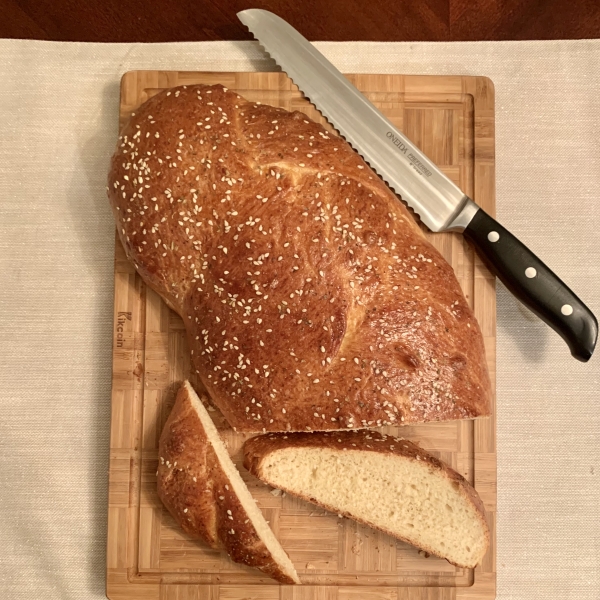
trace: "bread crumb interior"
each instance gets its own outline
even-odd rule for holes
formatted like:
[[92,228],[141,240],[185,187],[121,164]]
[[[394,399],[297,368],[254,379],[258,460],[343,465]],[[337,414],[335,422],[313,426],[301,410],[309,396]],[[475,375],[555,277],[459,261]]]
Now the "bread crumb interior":
[[190,384],[185,382],[189,392],[192,405],[199,417],[218,458],[220,465],[229,479],[234,492],[238,497],[243,507],[251,521],[257,533],[275,560],[284,572],[296,582],[300,583],[295,567],[287,554],[283,549],[264,517],[231,459],[227,450],[212,420]]
[[486,548],[486,534],[478,513],[456,484],[448,480],[442,473],[419,461],[371,452],[349,450],[342,452],[326,448],[303,448],[280,448],[270,453],[261,463],[261,478],[278,488],[316,500],[335,511],[359,518],[417,546],[432,551],[455,563],[476,566]]

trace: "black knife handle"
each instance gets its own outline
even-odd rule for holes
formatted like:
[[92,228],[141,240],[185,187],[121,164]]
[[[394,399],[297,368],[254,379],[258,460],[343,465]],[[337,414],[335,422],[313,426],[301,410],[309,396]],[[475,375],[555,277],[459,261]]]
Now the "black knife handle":
[[589,360],[594,350],[598,334],[598,323],[595,316],[587,307],[556,275],[519,240],[483,210],[479,209],[463,232],[464,236],[474,245],[483,261],[488,267],[518,299],[558,333],[567,343],[573,356],[584,363]]

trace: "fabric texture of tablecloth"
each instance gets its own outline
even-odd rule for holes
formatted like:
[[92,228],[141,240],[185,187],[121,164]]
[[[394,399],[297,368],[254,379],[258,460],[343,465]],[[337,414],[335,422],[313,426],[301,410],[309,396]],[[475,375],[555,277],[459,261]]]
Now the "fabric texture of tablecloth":
[[[85,44],[0,40],[0,599],[88,600],[104,597],[112,325],[114,225],[105,194],[106,167],[116,139],[120,75],[131,69],[228,70],[271,70],[274,66],[253,42],[226,42],[159,44]],[[487,75],[495,82],[496,95],[497,215],[552,267],[600,315],[600,41],[549,42],[447,43],[317,43],[318,47],[344,72]],[[599,600],[600,594],[600,355],[583,365],[571,358],[563,342],[498,286],[498,598],[502,600]]]

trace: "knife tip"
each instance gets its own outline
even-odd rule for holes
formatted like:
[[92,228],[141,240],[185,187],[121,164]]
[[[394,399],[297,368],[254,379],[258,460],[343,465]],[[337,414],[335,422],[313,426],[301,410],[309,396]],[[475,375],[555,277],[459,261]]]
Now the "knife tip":
[[236,15],[240,21],[246,25],[254,19],[261,16],[263,17],[278,18],[276,14],[270,11],[262,9],[254,8],[246,9],[242,11],[237,12]]

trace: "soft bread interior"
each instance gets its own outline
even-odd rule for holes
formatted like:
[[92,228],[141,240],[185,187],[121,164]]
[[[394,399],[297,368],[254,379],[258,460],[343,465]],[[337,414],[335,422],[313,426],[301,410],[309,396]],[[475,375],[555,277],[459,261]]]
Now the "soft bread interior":
[[202,423],[207,436],[214,449],[220,465],[227,476],[234,491],[251,521],[258,535],[282,570],[298,584],[300,581],[293,564],[275,536],[265,519],[231,459],[227,450],[213,422],[201,401],[187,380],[184,384],[189,395],[192,405]]
[[354,517],[403,539],[412,544],[443,557],[453,563],[467,567],[474,567],[481,559],[487,548],[487,530],[480,514],[458,486],[440,472],[423,463],[409,458],[364,451],[337,451],[327,448],[303,447],[278,449],[269,453],[260,463],[260,477],[273,486],[312,499],[330,509]]

